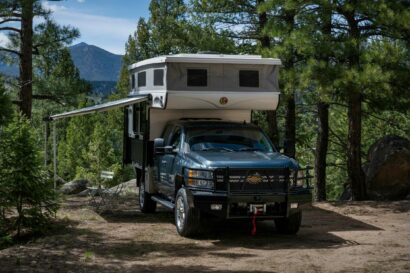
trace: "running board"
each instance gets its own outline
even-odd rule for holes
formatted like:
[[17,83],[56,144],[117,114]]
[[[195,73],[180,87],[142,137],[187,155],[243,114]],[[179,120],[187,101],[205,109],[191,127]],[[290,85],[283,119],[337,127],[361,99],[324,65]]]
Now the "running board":
[[159,203],[165,207],[171,210],[173,210],[175,206],[172,202],[165,200],[156,196],[151,196],[151,199],[156,202]]

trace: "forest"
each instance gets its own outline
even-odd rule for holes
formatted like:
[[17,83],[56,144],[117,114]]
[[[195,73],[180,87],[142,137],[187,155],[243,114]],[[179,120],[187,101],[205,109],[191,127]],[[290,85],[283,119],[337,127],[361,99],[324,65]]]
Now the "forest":
[[[285,154],[298,160],[302,166],[314,166],[314,201],[338,200],[344,190],[350,189],[353,200],[366,200],[366,183],[362,168],[367,159],[367,152],[372,144],[385,135],[397,135],[410,139],[410,3],[405,0],[390,1],[322,0],[310,1],[288,0],[151,0],[149,9],[150,17],[136,20],[136,28],[125,43],[125,53],[115,93],[104,99],[108,101],[126,97],[129,91],[128,65],[151,57],[181,53],[214,52],[225,54],[252,54],[281,59],[283,64],[280,73],[281,98],[278,110],[253,112],[253,118],[265,131],[278,148],[284,148]],[[51,125],[46,119],[50,115],[94,104],[90,97],[91,84],[80,78],[78,69],[74,66],[67,48],[80,34],[77,28],[58,25],[52,18],[52,12],[44,8],[39,0],[9,0],[0,2],[0,32],[8,34],[9,44],[0,47],[2,62],[19,64],[19,78],[1,76],[0,93],[0,198],[1,212],[0,236],[11,226],[29,226],[43,221],[58,209],[58,197],[52,190],[52,148]],[[110,184],[117,184],[134,177],[131,167],[122,165],[123,112],[118,110],[105,113],[59,121],[57,125],[58,151],[58,174],[62,180],[87,179],[97,184],[101,170],[110,170],[116,174]],[[6,221],[6,211],[15,207],[21,216]],[[33,18],[42,18],[41,22],[33,25]]]

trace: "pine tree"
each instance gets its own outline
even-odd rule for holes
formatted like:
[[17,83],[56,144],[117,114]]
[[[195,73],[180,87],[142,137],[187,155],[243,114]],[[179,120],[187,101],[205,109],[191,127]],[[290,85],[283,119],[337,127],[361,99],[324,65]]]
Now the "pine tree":
[[[37,39],[35,31],[43,32],[44,29],[51,30],[46,26],[57,25],[49,20],[50,11],[43,8],[40,0],[14,0],[12,1],[4,1],[0,2],[0,31],[4,31],[9,37],[11,42],[5,47],[0,47],[0,51],[10,53],[18,57],[20,71],[19,76],[19,83],[18,100],[14,102],[18,105],[21,112],[29,118],[31,118],[32,110],[33,90],[33,55],[39,54],[41,48],[50,44],[55,45],[66,41],[70,41],[75,37],[79,36],[78,30],[67,27],[60,28],[55,26],[53,35],[47,36],[42,36],[49,38],[46,40]],[[33,30],[33,19],[36,17],[43,17],[46,21],[40,24]],[[19,28],[15,26],[16,22],[21,24]]]
[[[0,204],[6,211],[14,208],[18,216],[2,220],[11,222],[9,226],[16,230],[16,236],[19,237],[25,229],[37,232],[41,231],[45,228],[48,221],[55,213],[58,207],[55,193],[52,187],[52,183],[47,179],[46,175],[42,170],[40,158],[34,131],[29,122],[24,116],[19,114],[14,116],[13,120],[0,132]],[[7,216],[6,212],[3,216]]]

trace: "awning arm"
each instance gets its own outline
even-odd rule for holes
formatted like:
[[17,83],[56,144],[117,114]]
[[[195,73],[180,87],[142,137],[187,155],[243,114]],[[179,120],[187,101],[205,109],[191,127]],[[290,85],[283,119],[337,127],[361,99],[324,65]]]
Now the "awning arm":
[[71,111],[53,115],[49,116],[49,121],[53,121],[64,118],[89,114],[98,112],[102,112],[110,110],[117,108],[123,107],[141,102],[146,101],[149,99],[149,95],[146,95],[142,96],[130,97],[126,98],[97,105],[87,107]]

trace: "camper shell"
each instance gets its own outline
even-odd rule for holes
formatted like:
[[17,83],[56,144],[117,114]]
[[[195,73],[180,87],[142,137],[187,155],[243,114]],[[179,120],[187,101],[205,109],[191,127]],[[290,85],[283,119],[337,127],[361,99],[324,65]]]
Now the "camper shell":
[[[258,56],[239,55],[195,54],[179,54],[148,59],[129,66],[131,91],[129,96],[145,100],[130,106],[125,109],[124,151],[124,163],[133,164],[136,170],[137,182],[140,189],[140,203],[142,212],[154,212],[157,203],[174,210],[177,229],[181,235],[188,236],[196,232],[200,224],[199,218],[214,216],[225,218],[248,218],[252,215],[261,219],[275,219],[277,228],[293,234],[299,229],[301,217],[299,205],[311,201],[310,186],[299,182],[296,176],[299,167],[296,161],[278,153],[268,139],[266,145],[273,148],[263,151],[236,151],[228,149],[210,152],[207,156],[203,151],[195,152],[187,141],[189,131],[195,128],[202,128],[210,134],[218,128],[230,135],[229,128],[236,132],[243,130],[254,130],[260,132],[260,139],[267,139],[266,135],[256,126],[252,124],[252,110],[276,110],[279,100],[278,71],[281,64],[280,60]],[[199,179],[204,185],[213,184],[202,188],[191,183],[193,174],[207,177]]]

